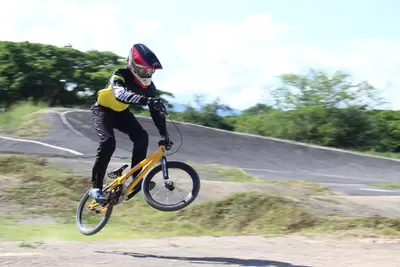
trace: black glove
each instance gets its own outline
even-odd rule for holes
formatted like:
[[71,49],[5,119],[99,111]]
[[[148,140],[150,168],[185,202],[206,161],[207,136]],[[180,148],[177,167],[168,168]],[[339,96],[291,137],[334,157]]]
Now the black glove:
[[172,146],[174,144],[173,141],[167,136],[163,136],[162,134],[162,137],[165,141],[166,144],[170,146]]
[[148,106],[153,108],[159,111],[163,110],[164,107],[162,99],[156,97],[154,98],[149,97],[147,102]]

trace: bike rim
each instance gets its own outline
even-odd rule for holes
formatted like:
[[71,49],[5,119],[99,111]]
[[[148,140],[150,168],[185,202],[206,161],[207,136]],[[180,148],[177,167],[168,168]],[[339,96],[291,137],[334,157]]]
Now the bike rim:
[[78,216],[77,220],[78,226],[82,232],[90,231],[96,228],[100,225],[107,219],[106,216],[109,207],[103,207],[99,204],[95,202],[93,198],[92,198],[87,194],[81,203],[81,207],[77,215]]

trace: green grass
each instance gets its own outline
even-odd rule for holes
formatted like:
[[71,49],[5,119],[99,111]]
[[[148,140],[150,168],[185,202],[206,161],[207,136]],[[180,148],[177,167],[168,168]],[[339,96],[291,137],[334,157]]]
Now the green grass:
[[91,182],[87,178],[76,176],[70,169],[54,169],[49,166],[47,160],[37,157],[29,157],[21,155],[0,155],[0,171],[3,176],[12,175],[19,182],[14,182],[13,186],[4,189],[3,201],[10,201],[21,205],[25,205],[25,212],[37,213],[62,214],[65,212],[73,212],[75,208],[73,206],[80,198],[82,194]]
[[400,217],[393,217],[369,216],[364,217],[360,217],[356,218],[350,217],[336,217],[321,219],[319,223],[317,223],[315,227],[306,230],[307,233],[332,233],[352,235],[381,236],[389,236],[400,237]]
[[334,194],[334,192],[328,187],[312,182],[308,181],[294,180],[264,180],[257,177],[239,168],[227,166],[216,164],[211,164],[201,165],[192,163],[191,165],[198,171],[201,176],[207,177],[208,180],[223,181],[235,182],[246,183],[267,184],[271,184],[289,186],[295,189],[298,188],[308,190],[312,194],[319,195]]
[[217,164],[206,164],[202,165],[198,164],[190,163],[199,173],[201,175],[206,174],[208,180],[223,181],[235,182],[256,183],[264,183],[264,181],[255,176],[252,175],[242,170],[243,169]]
[[[0,215],[2,223],[0,227],[0,240],[26,241],[49,240],[85,240],[145,238],[153,238],[179,236],[223,235],[275,235],[297,233],[326,233],[348,231],[366,231],[388,235],[396,235],[400,230],[400,218],[366,217],[355,218],[347,217],[321,217],[288,198],[276,195],[252,192],[238,193],[233,194],[223,199],[194,204],[178,212],[162,212],[152,208],[140,197],[136,197],[128,202],[116,207],[110,220],[106,227],[95,236],[87,237],[80,234],[75,225],[75,210],[81,196],[90,184],[89,178],[76,175],[69,170],[53,169],[45,159],[16,155],[0,155],[0,177],[14,177],[13,183],[9,187],[4,188],[0,198],[4,206],[23,205],[20,214],[6,215]],[[33,214],[51,216],[55,222],[42,224],[22,224],[20,219]],[[308,186],[301,182],[298,186]]]
[[316,221],[314,217],[294,203],[281,197],[277,197],[254,193],[238,193],[220,201],[215,201],[194,205],[184,210],[172,213],[166,213],[152,209],[141,199],[137,198],[129,203],[116,208],[107,226],[97,235],[90,237],[85,237],[78,232],[73,222],[72,216],[62,224],[36,225],[17,225],[13,222],[0,224],[0,239],[8,240],[31,241],[47,239],[79,240],[126,239],[139,237],[144,238],[183,236],[219,235],[267,234],[282,234],[294,232],[312,226]]
[[368,154],[370,155],[383,157],[395,159],[400,159],[400,153],[390,152],[384,152],[368,151],[363,151],[360,153]]
[[288,185],[290,186],[310,190],[311,194],[316,195],[333,195],[333,194],[337,195],[340,193],[334,192],[328,187],[323,185],[308,181],[296,180],[274,180],[272,181],[268,181],[265,183],[274,184]]
[[400,183],[390,183],[384,184],[384,183],[382,184],[369,184],[370,186],[379,187],[385,188],[400,189]]
[[3,133],[15,136],[25,137],[26,136],[38,136],[48,132],[50,128],[50,125],[40,120],[41,118],[41,114],[37,112],[47,107],[45,103],[38,102],[40,103],[35,104],[30,101],[24,101],[26,102],[21,102],[12,106],[8,111],[0,113],[0,131]]
[[[112,218],[109,223],[112,232],[119,228],[124,232],[129,231],[136,233],[133,235],[166,236],[179,234],[188,235],[232,233],[240,234],[247,233],[266,233],[290,230],[296,226],[306,225],[310,219],[309,214],[295,203],[281,197],[252,193],[235,194],[230,197],[220,201],[208,202],[194,205],[182,211],[171,213],[162,212],[151,208],[139,197],[134,199],[127,204],[118,206],[114,211]],[[20,182],[5,190],[3,201],[15,203],[24,205],[24,213],[50,215],[57,218],[58,222],[63,222],[67,228],[73,224],[75,209],[80,197],[88,187],[90,183],[89,178],[76,176],[68,170],[57,170],[50,167],[45,159],[17,155],[11,156],[5,155],[0,157],[0,168],[2,175],[14,175]],[[15,217],[10,224],[2,225],[3,233],[8,231],[15,226]],[[42,225],[28,226],[22,228],[32,229],[41,230]],[[51,227],[42,229],[59,229],[59,224]],[[140,229],[146,227],[145,231]]]

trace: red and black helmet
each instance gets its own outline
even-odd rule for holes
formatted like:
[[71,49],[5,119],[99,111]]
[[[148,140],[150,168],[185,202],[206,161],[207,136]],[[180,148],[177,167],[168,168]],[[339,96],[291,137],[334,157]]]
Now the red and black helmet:
[[130,70],[141,87],[147,87],[151,84],[152,78],[153,73],[158,69],[162,69],[162,65],[156,56],[146,45],[142,44],[134,44],[130,50],[129,55],[127,59],[127,66],[129,70]]

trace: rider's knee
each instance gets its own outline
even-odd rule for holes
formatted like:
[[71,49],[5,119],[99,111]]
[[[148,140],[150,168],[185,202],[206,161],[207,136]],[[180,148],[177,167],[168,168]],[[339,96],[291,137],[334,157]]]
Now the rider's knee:
[[114,153],[116,147],[116,143],[115,138],[109,137],[102,141],[102,145],[103,149],[104,150],[106,154],[111,155]]
[[149,137],[148,133],[144,130],[142,131],[139,132],[141,133],[135,133],[135,135],[134,136],[130,136],[131,141],[138,144],[143,146],[147,146],[149,141]]
[[142,142],[148,144],[149,138],[149,136],[147,132],[145,131],[143,131],[141,137]]

